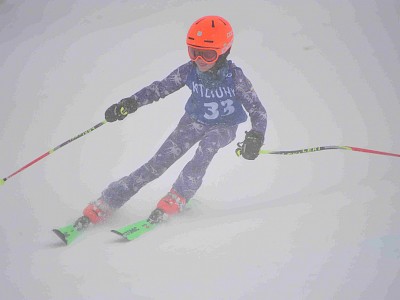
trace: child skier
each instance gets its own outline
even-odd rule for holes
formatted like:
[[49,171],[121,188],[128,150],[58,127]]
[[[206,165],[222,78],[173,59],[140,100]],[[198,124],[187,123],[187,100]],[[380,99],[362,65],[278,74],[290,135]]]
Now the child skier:
[[105,117],[108,122],[122,120],[129,114],[133,113],[139,108],[165,97],[186,85],[192,92],[185,106],[185,112],[177,126],[153,157],[149,161],[129,175],[111,183],[102,193],[101,197],[87,206],[83,212],[82,226],[103,221],[124,204],[144,186],[161,175],[194,145],[200,143],[193,158],[186,164],[170,190],[158,203],[156,209],[149,215],[148,222],[158,223],[170,216],[180,212],[200,187],[208,166],[219,149],[228,145],[235,139],[238,125],[248,119],[245,109],[251,118],[252,129],[246,134],[241,153],[245,159],[255,160],[263,143],[267,124],[267,115],[250,82],[239,68],[231,61],[227,60],[234,38],[232,28],[228,21],[218,16],[205,16],[194,22],[188,31],[186,40],[190,61],[179,67],[161,81],[156,81],[129,97],[123,99],[106,110]]

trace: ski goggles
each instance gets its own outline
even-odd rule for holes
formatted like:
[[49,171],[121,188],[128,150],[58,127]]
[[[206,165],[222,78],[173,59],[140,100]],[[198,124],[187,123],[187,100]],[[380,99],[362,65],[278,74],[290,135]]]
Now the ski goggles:
[[195,61],[200,57],[205,63],[210,64],[216,62],[219,56],[216,50],[199,48],[195,48],[191,46],[188,46],[188,50],[189,56],[191,60]]

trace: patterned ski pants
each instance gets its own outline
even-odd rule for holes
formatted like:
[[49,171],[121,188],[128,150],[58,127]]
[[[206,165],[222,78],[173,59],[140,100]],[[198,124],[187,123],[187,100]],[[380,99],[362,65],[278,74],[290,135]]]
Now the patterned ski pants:
[[232,142],[235,138],[238,125],[218,125],[210,126],[200,124],[185,114],[181,119],[175,130],[169,136],[154,156],[145,164],[129,175],[111,183],[102,193],[102,197],[105,202],[113,208],[119,208],[141,189],[145,185],[162,175],[170,166],[180,158],[195,144],[200,142],[194,156],[185,166],[172,187],[182,196],[189,201],[200,187],[207,168],[218,150]]

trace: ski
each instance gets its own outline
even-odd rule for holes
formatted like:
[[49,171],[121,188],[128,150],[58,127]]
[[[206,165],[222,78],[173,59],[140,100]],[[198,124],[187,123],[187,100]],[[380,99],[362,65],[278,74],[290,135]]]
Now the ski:
[[[168,217],[162,210],[157,208],[150,215],[147,219],[143,219],[139,221],[111,231],[112,232],[122,237],[126,240],[129,241],[133,240],[154,229],[159,224],[165,223],[168,219]],[[67,245],[69,245],[81,235],[88,228],[90,224],[90,220],[86,216],[82,216],[76,220],[74,224],[71,224],[57,229],[53,229],[53,232]],[[191,205],[186,207],[185,211],[190,210]]]
[[83,216],[76,220],[74,224],[67,225],[67,226],[51,230],[66,244],[64,245],[68,245],[70,244],[86,230],[90,223],[89,219],[87,217]]
[[156,223],[151,223],[147,220],[149,219],[145,219],[129,225],[128,225],[116,230],[112,230],[110,231],[116,234],[117,234],[125,239],[129,241],[133,240],[150,231],[154,229],[157,225]]
[[[155,208],[147,219],[144,219],[116,230],[112,230],[110,231],[122,237],[126,240],[129,241],[133,240],[154,229],[159,224],[163,224],[168,221],[169,218],[160,208]],[[181,214],[189,210],[193,206],[191,201],[190,205],[186,206],[185,210]]]

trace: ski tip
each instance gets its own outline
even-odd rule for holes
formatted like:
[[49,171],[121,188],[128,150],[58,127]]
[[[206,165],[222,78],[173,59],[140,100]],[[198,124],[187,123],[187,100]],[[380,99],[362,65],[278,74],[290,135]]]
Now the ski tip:
[[121,236],[124,236],[122,233],[117,230],[112,230],[110,231]]
[[120,237],[121,237],[120,241],[123,242],[128,242],[129,240],[124,234],[117,230],[111,230],[111,232],[116,234]]
[[65,236],[61,231],[57,229],[53,229],[52,231],[66,244],[64,245],[68,245],[68,241],[66,240]]
[[0,179],[0,186],[5,184],[5,181],[7,180],[3,179]]

